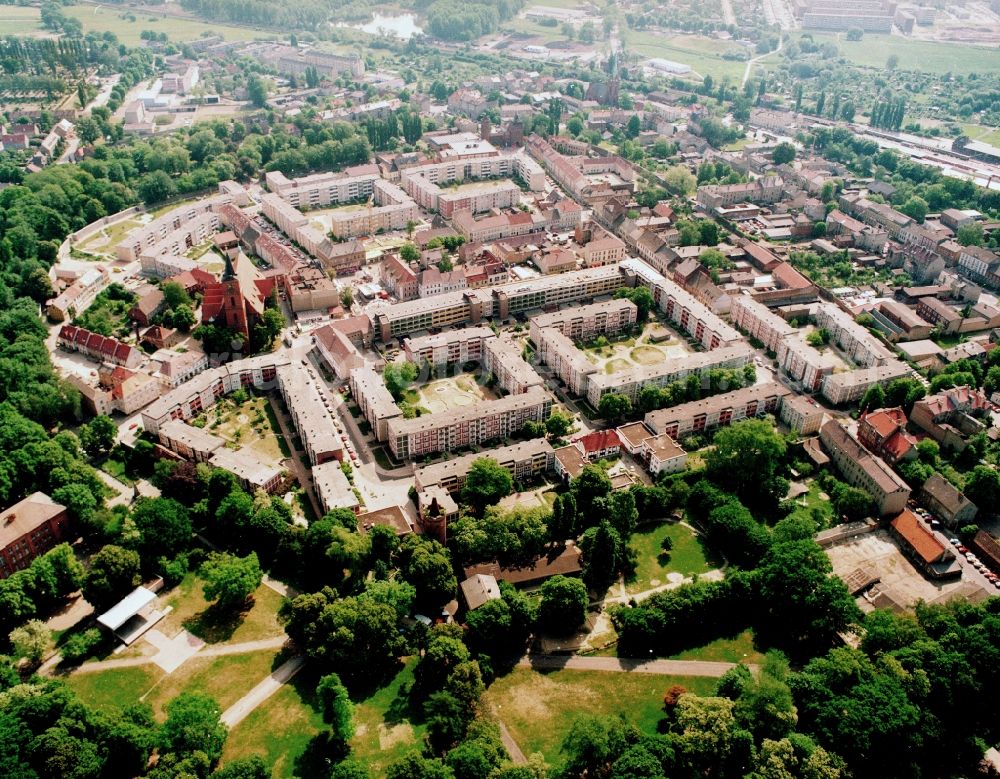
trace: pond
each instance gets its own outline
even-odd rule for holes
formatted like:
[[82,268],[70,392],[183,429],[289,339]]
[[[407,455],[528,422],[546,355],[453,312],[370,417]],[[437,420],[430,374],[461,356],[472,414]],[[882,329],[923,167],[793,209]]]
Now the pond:
[[408,40],[415,35],[422,35],[424,31],[417,23],[417,18],[414,14],[384,15],[375,13],[370,21],[363,24],[343,24],[337,26],[345,26],[375,35],[391,36],[403,40]]

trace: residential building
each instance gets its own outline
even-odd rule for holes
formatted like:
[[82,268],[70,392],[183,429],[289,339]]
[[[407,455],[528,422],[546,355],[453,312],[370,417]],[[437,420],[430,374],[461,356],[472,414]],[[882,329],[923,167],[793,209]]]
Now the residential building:
[[473,463],[485,457],[490,458],[509,471],[515,482],[528,482],[542,475],[553,467],[554,459],[554,450],[545,438],[538,438],[503,447],[492,448],[487,451],[473,453],[418,468],[414,471],[414,482],[417,490],[422,491],[432,486],[439,486],[451,493],[459,492],[464,485],[466,477]]
[[878,384],[884,387],[895,379],[911,375],[912,371],[906,364],[897,360],[891,360],[887,364],[876,367],[858,369],[841,373],[835,373],[826,377],[822,382],[821,395],[834,405],[843,405],[859,401],[871,386]]
[[330,402],[311,369],[298,362],[294,362],[277,369],[278,387],[311,464],[315,466],[334,459],[339,461],[344,459],[343,446],[335,427],[333,417],[329,408]]
[[451,365],[461,365],[471,363],[480,363],[484,361],[484,347],[487,341],[497,339],[494,331],[487,327],[470,327],[461,329],[449,330],[441,333],[413,338],[404,338],[403,349],[407,360],[419,364],[425,361],[432,366]]
[[352,372],[356,369],[364,366],[366,361],[350,338],[339,328],[334,323],[319,328],[313,331],[317,352],[324,362],[334,373],[339,380],[348,380]]
[[922,296],[917,303],[916,314],[933,326],[938,328],[944,334],[951,334],[959,331],[963,318],[957,310],[933,296]]
[[646,426],[656,434],[665,434],[677,441],[691,434],[699,434],[746,419],[778,413],[784,399],[792,393],[777,383],[764,383],[663,409],[656,410],[646,414],[644,419]]
[[665,434],[648,437],[643,441],[643,454],[649,470],[653,475],[678,473],[684,471],[687,466],[687,453],[673,438]]
[[566,387],[571,394],[581,396],[586,394],[591,376],[599,372],[598,367],[588,359],[562,331],[554,327],[547,327],[532,336],[538,349],[537,354],[539,361],[547,366],[550,370]]
[[921,488],[920,497],[923,504],[946,525],[952,528],[960,528],[973,522],[978,512],[978,507],[938,472],[934,472],[925,482]]
[[544,382],[535,370],[523,359],[521,347],[505,336],[486,340],[484,346],[484,368],[494,377],[501,388],[512,395],[522,394],[533,388],[543,386]]
[[208,462],[211,466],[225,470],[232,474],[245,491],[252,493],[262,490],[267,493],[273,493],[282,482],[282,470],[279,466],[261,459],[257,454],[247,447],[237,450],[221,447],[214,452]]
[[488,574],[476,574],[460,582],[460,590],[466,611],[472,611],[492,600],[502,599],[496,578]]
[[159,428],[158,435],[160,444],[179,455],[189,462],[198,463],[204,463],[209,461],[216,450],[226,445],[226,441],[202,428],[196,427],[178,419],[171,419]]
[[128,368],[137,368],[144,359],[142,352],[130,345],[109,337],[104,336],[72,325],[63,325],[60,329],[56,343],[62,348],[68,351],[77,351],[92,359],[102,362],[106,362]]
[[779,344],[786,338],[794,335],[797,331],[788,322],[748,295],[734,295],[730,313],[733,324],[750,337],[761,342],[767,351],[778,352]]
[[824,303],[816,306],[815,317],[817,327],[824,329],[830,337],[850,358],[858,366],[867,368],[885,365],[894,360],[893,352],[866,328],[856,322],[852,316],[832,303]]
[[390,449],[397,459],[411,459],[434,453],[459,449],[505,438],[520,430],[527,421],[543,422],[550,414],[553,399],[542,388],[536,387],[522,394],[506,396],[496,400],[411,419],[397,417],[388,421],[387,434]]
[[73,318],[83,313],[93,302],[99,293],[109,286],[111,282],[111,275],[102,265],[89,269],[80,274],[78,278],[57,296],[46,302],[46,314],[53,321],[58,322]]
[[811,398],[793,393],[783,399],[780,409],[780,419],[794,432],[801,436],[809,436],[819,431],[824,415],[824,409]]
[[782,198],[784,190],[784,182],[779,176],[768,175],[747,183],[726,185],[704,185],[698,188],[696,199],[698,204],[708,209],[715,209],[749,201],[758,204],[764,204],[776,202]]
[[965,246],[960,251],[957,265],[960,271],[977,281],[996,287],[1000,281],[1000,255],[987,248],[976,246]]
[[905,508],[890,522],[890,532],[899,541],[902,551],[928,576],[936,579],[957,578],[961,577],[961,568],[955,560],[955,555],[951,548],[939,539],[914,513]]
[[944,448],[960,452],[965,450],[967,437],[986,430],[983,419],[995,407],[982,391],[968,386],[958,386],[918,400],[911,410],[909,420],[912,425],[924,431]]
[[363,417],[369,424],[378,441],[386,441],[389,435],[388,426],[393,420],[402,418],[402,413],[386,386],[382,376],[368,364],[352,371],[350,375],[351,393],[360,410]]
[[589,374],[586,389],[586,398],[595,409],[599,405],[601,397],[606,394],[614,393],[626,396],[636,405],[640,391],[647,387],[664,387],[674,382],[684,380],[691,375],[706,376],[712,370],[741,368],[752,361],[753,351],[748,344],[743,342],[703,352],[693,352],[678,358],[646,366],[635,366],[610,374],[599,371]]
[[846,481],[853,486],[868,492],[874,500],[878,514],[882,516],[895,515],[904,510],[910,494],[910,488],[882,459],[872,454],[837,420],[830,420],[820,428],[820,438],[824,447]]
[[860,442],[870,451],[881,457],[892,466],[902,460],[913,459],[917,454],[916,446],[917,440],[906,431],[907,416],[901,407],[879,409],[862,414],[859,419],[857,436]]
[[250,386],[262,390],[273,389],[276,381],[277,369],[291,361],[286,355],[272,353],[230,362],[216,368],[211,368],[200,373],[159,398],[142,411],[143,428],[155,436],[162,425],[171,419],[189,419],[213,407],[219,398],[242,387]]
[[467,284],[464,270],[460,268],[449,271],[440,271],[436,266],[425,270],[421,273],[418,288],[419,297],[424,298],[463,290],[467,288]]
[[540,331],[546,328],[556,328],[565,336],[575,341],[591,341],[599,335],[615,336],[635,325],[637,318],[637,307],[629,299],[617,298],[588,305],[571,307],[552,312],[533,316],[530,321],[530,331],[532,340],[537,344],[540,338]]
[[588,461],[595,462],[605,459],[617,458],[620,454],[621,442],[615,429],[605,429],[603,430],[596,430],[577,437],[572,440],[572,444],[578,447]]
[[44,492],[36,492],[1,512],[0,517],[0,578],[6,578],[17,571],[27,568],[33,560],[64,540],[71,540],[69,535],[72,528],[68,511],[66,507],[54,501]]
[[931,336],[933,325],[919,316],[914,310],[897,301],[887,300],[880,302],[876,308],[870,313],[876,319],[876,326],[886,334],[890,341],[904,341],[925,339]]
[[358,514],[360,510],[360,503],[339,461],[328,461],[313,466],[312,471],[313,484],[317,499],[324,513],[328,513],[336,509],[346,509]]
[[397,255],[391,254],[383,258],[381,266],[382,287],[400,301],[409,301],[419,297],[418,278],[415,271]]

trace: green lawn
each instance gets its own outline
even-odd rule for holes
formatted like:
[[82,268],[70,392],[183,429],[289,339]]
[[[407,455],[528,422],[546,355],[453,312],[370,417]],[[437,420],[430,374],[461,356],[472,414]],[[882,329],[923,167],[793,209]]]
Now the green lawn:
[[[635,579],[626,586],[629,593],[639,592],[667,583],[667,574],[672,572],[687,576],[705,573],[722,563],[713,557],[701,538],[684,525],[668,523],[642,527],[633,534],[630,545],[637,552],[638,562]],[[673,548],[668,558],[663,554],[661,546],[663,539],[668,536],[673,540]]]
[[189,573],[167,597],[165,602],[174,608],[158,625],[158,629],[167,636],[174,636],[180,629],[185,628],[209,643],[235,643],[258,640],[283,635],[284,630],[276,619],[283,597],[263,584],[254,592],[254,601],[248,610],[234,614],[221,612],[210,605],[204,598],[202,590],[203,582],[195,573]]
[[0,28],[4,35],[23,35],[41,31],[40,12],[39,8],[5,5],[0,8]]
[[211,696],[220,706],[223,711],[246,694],[273,671],[280,663],[277,652],[272,649],[250,653],[215,657],[195,657],[188,660],[171,674],[163,676],[156,685],[146,690],[143,700],[152,706],[157,717],[161,720],[165,718],[164,706],[184,691],[197,692]]
[[627,31],[627,49],[646,57],[657,57],[671,60],[689,65],[701,76],[710,75],[717,79],[728,77],[733,82],[737,82],[741,79],[746,66],[745,60],[733,60],[725,59],[721,56],[728,52],[740,52],[745,51],[744,47],[734,43],[695,35],[661,35],[651,32]]
[[668,658],[674,660],[696,660],[717,662],[748,663],[762,663],[765,656],[754,647],[754,633],[748,629],[735,637],[717,639],[701,647],[692,648],[673,655]]
[[902,70],[916,70],[936,74],[946,73],[965,74],[975,72],[983,74],[994,73],[1000,70],[1000,49],[950,43],[915,40],[901,36],[881,35],[866,33],[861,41],[847,41],[843,35],[811,32],[813,39],[819,43],[833,41],[842,55],[856,65],[883,69],[890,54],[899,58],[898,68]]
[[388,765],[422,743],[425,726],[414,718],[410,710],[408,693],[413,681],[413,671],[416,661],[412,659],[390,683],[362,701],[356,702],[354,716],[356,733],[351,742],[353,756],[368,767],[373,776],[383,776]]
[[790,517],[800,517],[812,519],[814,511],[818,511],[824,518],[824,528],[833,518],[833,509],[828,497],[822,497],[823,493],[822,488],[816,480],[810,480],[808,492],[794,499],[798,507],[791,512]]
[[496,681],[486,693],[486,698],[499,718],[503,721],[524,753],[541,752],[550,764],[559,765],[562,761],[559,749],[562,741],[576,719],[586,715],[616,716],[621,713],[647,733],[654,733],[662,714],[663,696],[669,687],[677,683],[694,693],[703,695],[713,692],[716,681],[709,678],[675,677],[646,674],[560,670],[544,673],[518,667],[509,675]]
[[260,755],[271,769],[273,779],[289,779],[296,776],[306,776],[308,768],[301,764],[308,751],[310,742],[325,726],[314,704],[313,697],[316,680],[314,676],[304,671],[252,712],[230,732],[222,757],[222,764],[255,754]]
[[[201,37],[203,33],[217,34],[230,41],[243,40],[274,36],[263,31],[229,26],[213,22],[206,22],[175,18],[168,18],[131,11],[118,7],[75,5],[61,9],[65,14],[80,20],[84,33],[109,31],[115,34],[120,42],[129,46],[141,46],[140,34],[143,29],[166,33],[170,42],[190,41]],[[135,22],[125,18],[130,12],[135,16]]]
[[122,668],[92,673],[77,673],[64,677],[64,681],[87,703],[99,709],[107,711],[118,710],[135,703],[165,675],[157,666],[150,664],[142,666]]
[[978,140],[993,145],[1000,145],[1000,128],[986,127],[980,125],[968,124],[963,124],[962,127],[964,133],[974,140]]

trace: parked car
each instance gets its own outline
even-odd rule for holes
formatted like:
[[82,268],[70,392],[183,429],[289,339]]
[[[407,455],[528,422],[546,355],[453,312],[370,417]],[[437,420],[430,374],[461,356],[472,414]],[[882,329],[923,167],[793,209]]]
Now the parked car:
[[956,538],[952,538],[948,540],[951,544],[957,547],[961,544],[960,540]]

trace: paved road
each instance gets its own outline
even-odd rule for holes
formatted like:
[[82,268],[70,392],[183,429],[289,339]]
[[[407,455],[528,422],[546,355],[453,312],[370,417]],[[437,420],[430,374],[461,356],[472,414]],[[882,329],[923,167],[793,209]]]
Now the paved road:
[[[277,637],[233,644],[207,645],[192,655],[192,657],[211,657],[238,654],[242,654],[273,649],[279,649],[284,646],[287,641],[287,637],[282,635]],[[76,668],[72,673],[90,673],[123,668],[154,664],[154,654],[148,656],[112,659],[83,664]],[[61,659],[57,656],[47,661],[46,666],[55,667]]]
[[301,669],[305,662],[305,657],[297,655],[286,662],[258,684],[248,693],[227,709],[220,717],[221,722],[230,728],[234,727],[251,713],[255,709],[275,693]]
[[746,84],[750,76],[751,70],[756,62],[781,51],[783,47],[784,39],[783,34],[779,39],[779,43],[776,49],[748,60],[740,85],[742,87]]
[[[718,678],[737,665],[733,663],[704,661],[644,660],[610,657],[593,657],[535,655],[522,658],[518,665],[539,670],[557,670],[561,669],[585,671],[630,672],[663,675],[692,676]],[[756,670],[756,666],[750,665],[751,670]]]

